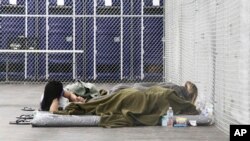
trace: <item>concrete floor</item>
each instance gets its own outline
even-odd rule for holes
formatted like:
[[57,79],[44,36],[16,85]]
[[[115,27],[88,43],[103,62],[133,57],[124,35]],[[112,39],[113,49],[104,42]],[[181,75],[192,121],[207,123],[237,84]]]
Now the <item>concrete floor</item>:
[[[56,128],[34,128],[29,125],[10,125],[9,122],[15,120],[16,116],[23,114],[29,114],[33,112],[19,110],[25,106],[36,108],[38,108],[38,103],[39,103],[41,94],[43,93],[43,89],[44,85],[14,85],[0,84],[0,127],[0,141],[53,141],[57,140],[64,141],[68,140],[73,141],[85,140],[90,141],[115,141],[119,140],[128,141],[138,140],[167,141],[167,140],[172,141],[228,141],[229,137],[214,126],[204,127],[171,128],[165,128],[160,126],[148,127],[113,128],[115,129],[96,127],[78,127]],[[105,85],[100,85],[100,88],[105,88]]]

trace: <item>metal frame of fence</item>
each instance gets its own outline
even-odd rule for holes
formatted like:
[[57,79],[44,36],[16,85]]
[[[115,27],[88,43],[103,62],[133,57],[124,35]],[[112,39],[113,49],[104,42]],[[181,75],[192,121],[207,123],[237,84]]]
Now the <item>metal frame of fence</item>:
[[[63,81],[71,81],[76,79],[80,79],[85,81],[104,82],[137,82],[154,81],[159,82],[163,81],[163,45],[162,41],[163,35],[163,0],[157,0],[159,5],[153,5],[153,0],[142,0],[138,1],[130,0],[113,0],[113,5],[109,6],[104,5],[106,0],[82,1],[76,1],[62,0],[63,5],[58,5],[60,0],[46,0],[42,1],[24,0],[15,0],[11,4],[9,0],[1,0],[0,27],[1,25],[1,44],[0,48],[2,68],[0,74],[1,82],[19,81],[28,82],[43,82],[49,79],[57,79]],[[30,37],[34,37],[38,39],[38,47],[22,47],[21,42],[24,37],[26,46]],[[17,62],[18,59],[23,59],[24,70],[20,64],[20,68],[16,68],[9,64],[4,66],[7,68],[3,70],[4,62]],[[10,38],[18,38],[16,43],[9,43]],[[68,66],[61,65],[64,60]],[[18,73],[9,71],[16,69]],[[57,65],[51,67],[52,62]],[[107,61],[112,59],[113,56],[113,62]],[[12,54],[20,54],[15,56]],[[36,68],[34,70],[29,68]]]
[[195,82],[199,89],[199,95],[197,105],[199,107],[199,100],[206,105],[201,105],[208,109],[210,114],[214,115],[215,119],[215,125],[229,135],[229,124],[250,124],[250,98],[249,94],[250,90],[250,78],[250,67],[249,63],[250,59],[250,50],[249,46],[250,40],[249,36],[250,26],[249,28],[250,22],[249,18],[250,14],[250,2],[246,0],[241,0],[237,1],[231,0],[166,0],[165,5],[164,24],[165,30],[164,34],[165,38],[165,74],[166,81],[171,81],[181,85],[188,80]]

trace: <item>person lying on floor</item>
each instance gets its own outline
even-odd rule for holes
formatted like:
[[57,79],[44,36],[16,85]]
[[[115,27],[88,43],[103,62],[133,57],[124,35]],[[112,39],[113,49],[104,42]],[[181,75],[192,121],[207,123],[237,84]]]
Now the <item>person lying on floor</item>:
[[[134,88],[125,88],[118,91],[113,94],[106,97],[102,99],[92,100],[88,102],[76,103],[71,103],[63,110],[58,111],[54,108],[50,108],[54,114],[71,115],[97,115],[101,117],[100,121],[99,126],[106,127],[116,127],[133,126],[144,125],[149,126],[158,125],[160,121],[161,116],[165,114],[170,106],[171,106],[175,114],[199,114],[194,104],[193,103],[182,98],[177,94],[175,90],[169,88],[165,88],[161,86],[152,86],[145,89],[141,90]],[[53,100],[51,107],[54,105]]]
[[46,85],[44,90],[44,94],[42,96],[40,106],[40,110],[44,111],[48,111],[53,112],[59,110],[57,109],[62,109],[71,102],[75,102],[84,103],[89,100],[95,97],[99,97],[98,96],[107,94],[108,93],[104,90],[102,90],[98,91],[95,85],[94,85],[90,83],[86,83],[79,81],[77,81],[72,84],[67,85],[64,89],[63,86],[63,84],[61,82],[57,81],[49,81]]
[[185,85],[183,86],[178,85],[173,83],[160,83],[159,85],[165,88],[169,88],[175,90],[178,95],[179,96],[184,99],[191,102],[193,104],[195,104],[198,94],[198,90],[196,85],[190,81],[186,81]]
[[179,97],[185,100],[189,101],[193,104],[195,104],[198,94],[198,90],[195,84],[190,81],[186,81],[186,82],[183,86],[168,82],[158,83],[144,83],[126,84],[118,84],[111,88],[109,92],[110,94],[117,93],[115,92],[122,90],[120,89],[130,88],[132,87],[137,89],[140,90],[144,90],[152,86],[160,86],[166,88],[173,89]]

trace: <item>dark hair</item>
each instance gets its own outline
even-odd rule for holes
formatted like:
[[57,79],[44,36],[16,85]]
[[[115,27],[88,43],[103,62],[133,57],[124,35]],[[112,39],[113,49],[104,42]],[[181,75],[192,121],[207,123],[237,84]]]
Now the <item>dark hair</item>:
[[187,81],[185,84],[185,86],[189,94],[189,99],[190,97],[191,103],[193,103],[194,104],[197,98],[198,94],[198,90],[195,84],[190,81]]
[[44,91],[43,98],[41,102],[41,110],[44,111],[49,111],[51,105],[53,100],[60,97],[63,91],[63,84],[59,81],[49,81],[46,85]]

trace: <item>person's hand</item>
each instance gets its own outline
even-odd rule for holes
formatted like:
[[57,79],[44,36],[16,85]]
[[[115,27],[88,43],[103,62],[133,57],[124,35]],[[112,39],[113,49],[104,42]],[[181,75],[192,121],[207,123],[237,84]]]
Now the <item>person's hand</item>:
[[80,102],[85,103],[86,101],[87,100],[79,96],[77,97],[76,98],[76,102]]

